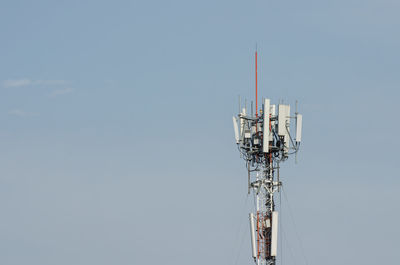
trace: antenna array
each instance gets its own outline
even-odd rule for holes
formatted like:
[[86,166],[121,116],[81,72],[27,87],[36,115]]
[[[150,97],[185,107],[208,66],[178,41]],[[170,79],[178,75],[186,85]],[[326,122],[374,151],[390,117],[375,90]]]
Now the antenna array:
[[[239,97],[239,115],[233,117],[234,130],[236,143],[242,158],[246,161],[246,165],[248,172],[248,193],[253,192],[256,202],[256,206],[255,213],[249,213],[252,251],[252,256],[257,265],[271,265],[276,263],[278,240],[278,212],[275,208],[274,193],[279,192],[282,185],[279,175],[279,164],[288,159],[289,155],[297,153],[300,147],[302,126],[302,115],[297,112],[297,101],[295,115],[291,117],[290,110],[290,105],[279,104],[277,106],[270,103],[270,99],[263,99],[262,108],[253,115],[252,110],[249,116],[246,105],[242,108]],[[295,138],[293,138],[290,130],[291,124],[291,120],[295,120]]]

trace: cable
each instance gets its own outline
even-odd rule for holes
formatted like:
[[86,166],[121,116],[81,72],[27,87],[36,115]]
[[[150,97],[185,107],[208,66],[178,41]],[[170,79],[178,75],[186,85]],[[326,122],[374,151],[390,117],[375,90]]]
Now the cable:
[[236,261],[235,259],[234,265],[237,265],[238,263],[238,259],[239,261],[241,251],[243,244],[245,238],[246,230],[244,230],[243,233],[240,243],[239,248],[237,254]]
[[282,205],[281,192],[279,192],[279,203],[280,217],[279,228],[281,241],[280,239],[280,250],[281,254],[280,257],[281,265],[283,265],[283,245],[282,228],[282,222],[283,216]]
[[[244,237],[246,230],[245,228],[241,239],[242,240],[240,240],[238,249],[236,258],[234,262],[235,265],[236,265],[240,256],[240,251],[243,245]],[[243,224],[243,220],[244,219],[240,218],[241,220],[238,227],[235,239],[235,243],[239,238],[240,236],[240,232]],[[240,212],[240,216],[242,216],[242,213],[245,212],[248,200],[249,195],[247,193],[246,197],[245,202],[241,211]],[[235,251],[235,249],[232,250]]]
[[295,223],[291,208],[289,203],[285,192],[283,188],[282,186],[282,188],[283,194],[285,199],[288,206],[289,211],[291,219],[295,229],[296,236],[299,242],[302,254],[303,257],[306,265],[309,265],[308,261],[306,257],[302,242],[298,232],[297,227]]
[[285,241],[289,251],[289,253],[295,265],[296,263],[297,265],[297,263],[292,250],[290,246],[289,241],[288,241],[285,233],[283,229],[282,230],[283,238]]

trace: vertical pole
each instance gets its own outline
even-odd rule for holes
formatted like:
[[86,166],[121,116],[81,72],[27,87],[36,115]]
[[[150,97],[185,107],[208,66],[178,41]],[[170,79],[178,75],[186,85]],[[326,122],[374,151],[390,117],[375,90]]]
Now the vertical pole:
[[[257,235],[257,264],[259,265],[260,263],[260,224],[260,217],[259,219],[260,212],[259,199],[259,195],[260,194],[256,193],[256,203],[257,221],[257,229],[256,227]],[[257,175],[257,177],[257,182],[259,179]],[[254,192],[256,192],[255,189]]]
[[250,176],[251,178],[250,173],[250,162],[246,162],[249,164],[247,164],[248,172],[248,194],[250,194],[250,189],[251,187]]
[[239,94],[238,98],[238,102],[239,108],[238,112],[240,115],[241,111],[241,98]]
[[255,99],[256,117],[258,117],[258,78],[257,69],[258,71],[257,66],[257,49],[256,47],[255,56]]

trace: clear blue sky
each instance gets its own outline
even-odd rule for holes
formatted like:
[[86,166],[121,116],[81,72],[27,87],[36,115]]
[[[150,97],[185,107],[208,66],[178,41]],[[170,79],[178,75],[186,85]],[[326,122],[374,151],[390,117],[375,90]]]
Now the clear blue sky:
[[[289,203],[283,200],[282,222],[285,237],[282,242],[283,264],[306,264],[304,255],[309,265],[352,264],[395,264],[400,258],[398,248],[400,187],[398,154],[400,62],[400,2],[392,0],[214,1],[3,1],[0,7],[0,265],[23,265],[194,264],[252,264],[248,236],[247,212],[251,207],[251,198],[246,202],[246,170],[234,143],[231,116],[236,114],[238,94],[252,99],[254,84],[254,48],[258,44],[260,94],[275,101],[282,100],[293,105],[297,98],[304,119],[303,143],[297,166],[293,160],[286,163],[281,172]],[[291,220],[290,207],[296,225]]]

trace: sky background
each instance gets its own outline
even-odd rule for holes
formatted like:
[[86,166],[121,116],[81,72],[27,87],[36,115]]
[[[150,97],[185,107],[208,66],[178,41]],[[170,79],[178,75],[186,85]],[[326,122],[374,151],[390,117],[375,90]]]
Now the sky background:
[[257,42],[259,57],[259,94],[276,103],[280,100],[293,105],[296,99],[303,117],[303,142],[297,165],[293,158],[284,164],[281,171],[286,197],[282,195],[282,232],[278,265],[397,264],[399,259],[400,187],[398,154],[400,62],[400,2],[395,0],[211,1],[35,1],[1,0],[0,9],[0,265],[174,264],[221,264],[226,265],[251,264],[248,220],[253,198],[246,198],[247,186],[246,168],[235,147],[231,117],[236,114],[238,94],[253,100],[254,88],[254,51]]

